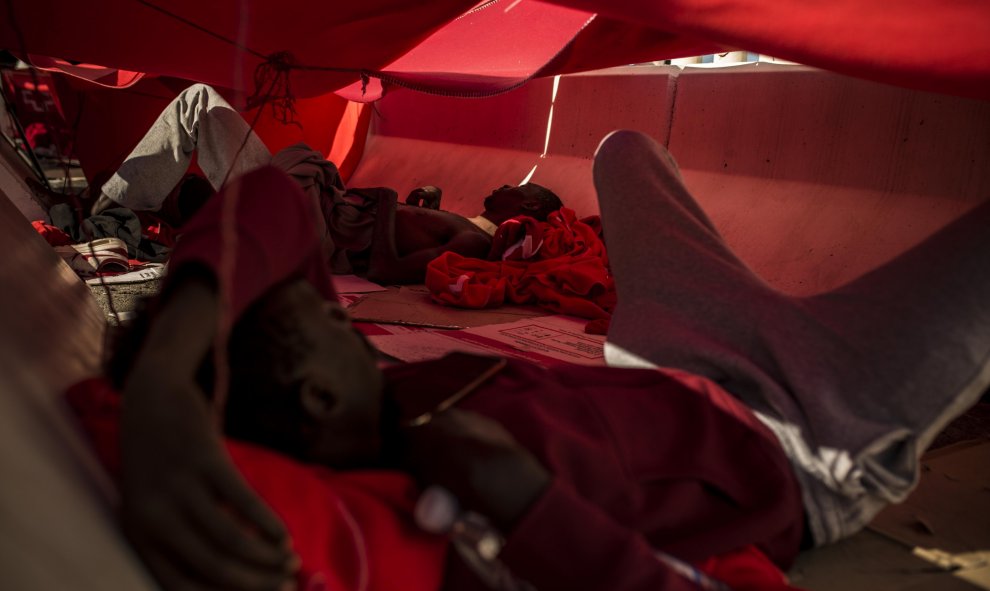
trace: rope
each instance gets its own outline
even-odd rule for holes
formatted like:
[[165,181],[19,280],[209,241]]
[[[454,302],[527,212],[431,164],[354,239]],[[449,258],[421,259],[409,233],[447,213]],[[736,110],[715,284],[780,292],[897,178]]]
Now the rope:
[[[256,67],[254,74],[255,92],[247,99],[247,105],[249,109],[259,108],[259,113],[266,105],[271,107],[273,119],[285,124],[291,124],[301,128],[301,124],[296,119],[295,98],[291,91],[289,74],[292,68],[292,55],[288,52],[278,52],[270,56]],[[263,93],[261,89],[268,83],[267,91]]]
[[[17,37],[20,52],[23,57],[27,58],[28,54],[26,43],[21,29],[18,23],[14,6],[12,0],[6,0],[9,22]],[[120,316],[113,301],[112,292],[103,275],[98,273],[99,284],[107,300],[107,305],[115,321],[120,323]],[[72,179],[70,169],[70,161],[74,155],[77,142],[73,141],[71,151],[65,158],[63,173],[66,181],[62,189],[62,194],[71,193],[72,189]],[[51,111],[46,108],[45,113],[59,153],[64,154],[65,145],[57,124],[53,125]],[[44,187],[51,191],[51,186],[32,149],[24,135],[25,146],[36,166]],[[80,104],[79,111],[73,123],[72,132],[73,139],[77,136],[84,104]],[[76,217],[76,223],[83,229],[81,207],[78,200],[73,195]],[[105,330],[103,336],[103,347],[102,356],[105,358],[109,351],[110,330]],[[32,65],[29,70],[36,89],[42,87],[36,70]],[[13,104],[4,98],[19,129],[21,124],[13,110]],[[97,261],[96,252],[91,240],[87,240],[90,253]],[[84,238],[93,238],[90,234]]]
[[146,0],[133,0],[136,2],[184,24],[211,36],[223,42],[243,50],[262,60],[266,59],[265,55],[231,39],[223,36],[184,17],[178,15]]
[[[221,253],[218,272],[218,294],[219,298],[218,325],[214,340],[213,353],[215,370],[213,407],[214,421],[222,430],[223,414],[228,394],[229,376],[227,345],[233,322],[230,310],[232,303],[231,293],[234,283],[234,275],[236,268],[238,242],[236,218],[236,208],[238,193],[233,192],[222,202],[221,217]],[[278,84],[282,83],[281,76],[277,73],[271,78],[268,88],[262,93],[260,85],[264,83],[269,70],[259,73],[262,64],[256,70],[255,80],[256,90],[249,103],[253,101],[260,105],[250,123],[249,127],[224,176],[223,180],[217,190],[222,191],[227,184],[232,171],[250,138],[264,108]],[[294,116],[294,111],[290,101],[286,114]]]

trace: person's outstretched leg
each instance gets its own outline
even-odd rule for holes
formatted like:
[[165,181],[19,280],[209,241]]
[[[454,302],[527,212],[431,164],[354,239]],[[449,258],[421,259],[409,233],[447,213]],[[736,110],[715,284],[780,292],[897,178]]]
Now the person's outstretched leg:
[[819,543],[854,533],[887,502],[903,498],[917,479],[917,456],[946,421],[973,402],[990,379],[990,312],[983,302],[990,301],[990,234],[990,204],[985,205],[885,266],[844,287],[816,297],[793,298],[773,290],[744,266],[730,251],[680,181],[676,166],[663,148],[641,134],[620,131],[604,140],[595,159],[595,177],[612,267],[616,277],[618,303],[609,334],[609,362],[645,362],[684,369],[711,378],[752,407],[775,432],[795,465],[803,487],[812,532]]
[[[612,319],[606,351],[611,363],[621,365],[643,363],[676,367],[698,373],[723,384],[751,374],[751,351],[758,334],[758,317],[780,297],[733,254],[682,183],[676,164],[667,152],[647,136],[635,132],[621,131],[609,135],[601,144],[595,158],[594,173],[610,261],[616,281],[619,302]],[[758,386],[752,384],[735,390],[752,390]]]
[[226,177],[233,178],[271,162],[271,154],[247,123],[216,91],[207,85],[196,84],[183,91],[168,105],[111,179],[101,187],[102,196],[94,207],[94,213],[117,204],[137,211],[158,210],[167,196],[187,171],[193,152],[197,151],[199,165],[214,189],[218,190]]
[[924,450],[949,421],[975,403],[990,383],[990,201],[986,201],[919,244],[871,272],[835,290],[803,300],[802,305],[825,326],[856,347],[856,355],[866,361],[863,371],[853,375],[839,370],[837,386],[847,392],[863,412],[908,428],[916,439],[919,452]]

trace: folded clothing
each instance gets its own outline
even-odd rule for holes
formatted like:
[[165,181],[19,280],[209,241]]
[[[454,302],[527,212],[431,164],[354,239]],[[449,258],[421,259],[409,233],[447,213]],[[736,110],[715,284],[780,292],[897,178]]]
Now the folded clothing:
[[[100,238],[118,238],[126,244],[129,258],[153,262],[165,262],[170,251],[169,245],[155,241],[160,239],[171,243],[174,238],[170,231],[163,229],[163,224],[159,222],[146,229],[141,217],[130,209],[120,207],[108,209],[97,215],[90,216],[84,220],[79,219],[76,212],[67,204],[60,204],[51,208],[49,214],[53,225],[77,243]],[[153,236],[154,240],[148,238],[149,230]]]
[[616,301],[614,281],[609,268],[606,250],[600,236],[600,219],[596,216],[579,220],[571,209],[562,208],[542,223],[524,215],[504,222],[496,232],[488,261],[472,259],[448,251],[428,264],[425,283],[433,298],[440,303],[467,308],[497,307],[505,303],[534,304],[554,312],[574,315],[595,321],[588,327],[604,332]]

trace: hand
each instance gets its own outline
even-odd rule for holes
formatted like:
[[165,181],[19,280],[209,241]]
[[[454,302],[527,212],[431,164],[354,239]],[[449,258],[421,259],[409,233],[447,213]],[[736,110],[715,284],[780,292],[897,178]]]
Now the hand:
[[293,588],[291,576],[298,567],[298,560],[290,550],[288,537],[281,523],[244,483],[223,449],[219,435],[210,420],[209,409],[201,391],[192,382],[140,367],[132,373],[125,388],[121,433],[122,473],[122,521],[125,532],[157,580],[168,590],[217,588],[248,591]]
[[404,202],[409,205],[423,207],[428,209],[439,210],[442,194],[442,190],[434,186],[426,186],[412,190]]
[[94,216],[99,214],[108,209],[115,207],[119,207],[119,205],[108,196],[101,192],[93,202],[90,211],[90,216]]
[[502,425],[479,414],[454,408],[442,412],[425,425],[407,428],[405,435],[408,441],[405,464],[423,485],[437,484],[451,491],[463,506],[485,515],[504,533],[508,533],[548,486],[552,476],[527,449],[522,447]]

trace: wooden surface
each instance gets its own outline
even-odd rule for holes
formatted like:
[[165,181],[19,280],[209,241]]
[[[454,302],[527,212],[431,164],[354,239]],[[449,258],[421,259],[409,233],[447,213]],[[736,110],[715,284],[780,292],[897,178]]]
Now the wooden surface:
[[4,475],[0,492],[0,585],[5,589],[150,590],[150,583],[114,524],[112,512],[114,493],[67,411],[62,394],[65,386],[96,371],[101,353],[104,320],[87,288],[32,228],[4,193],[0,191],[0,342],[0,474]]
[[793,583],[810,591],[959,591],[990,588],[977,586],[959,577],[964,574],[986,581],[990,573],[986,567],[979,574],[947,572],[913,555],[913,547],[942,550],[957,554],[983,551],[990,562],[990,467],[990,439],[960,443],[928,453],[921,461],[924,467],[919,485],[904,503],[889,507],[879,514],[868,529],[847,540],[802,554],[790,574]]

